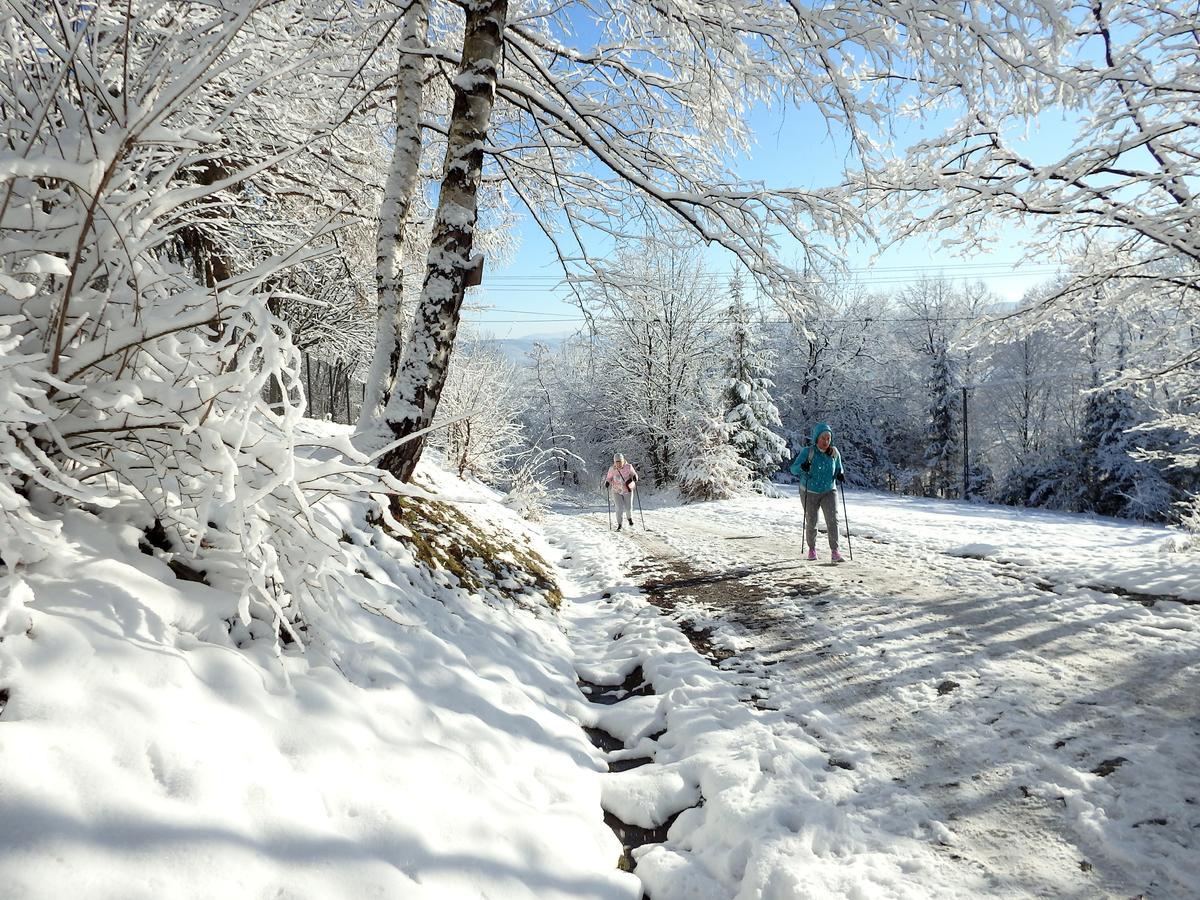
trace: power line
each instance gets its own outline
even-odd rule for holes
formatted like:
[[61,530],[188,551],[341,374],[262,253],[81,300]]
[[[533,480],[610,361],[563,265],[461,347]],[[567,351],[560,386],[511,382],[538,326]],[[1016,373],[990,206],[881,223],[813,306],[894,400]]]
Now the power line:
[[[985,321],[984,317],[972,315],[933,317],[898,317],[882,316],[816,316],[821,322],[848,323],[861,323],[864,327],[874,324],[935,324],[971,321]],[[589,321],[610,323],[615,322],[654,323],[662,320],[652,317],[636,320],[598,314],[589,316],[551,313],[531,312],[527,315],[541,317],[536,319],[497,319],[477,320],[481,324],[580,323]],[[731,324],[726,316],[704,316],[691,321],[687,324],[699,327]],[[792,324],[790,319],[761,319],[748,323],[753,326],[783,326]],[[522,310],[491,309],[465,310],[464,315],[486,315],[491,312],[502,312],[524,314]]]
[[[511,283],[496,284],[491,279],[484,287],[484,292],[510,293],[515,291],[562,295],[568,292],[568,287],[559,280],[556,284],[538,283],[529,283],[522,280]],[[849,286],[878,286],[919,284],[927,280],[951,280],[947,279],[928,279],[924,273],[909,275],[885,275],[858,277],[844,283]],[[1071,273],[1061,269],[1025,270],[1013,272],[976,273],[976,278],[1036,279]],[[721,279],[692,278],[690,283],[695,286],[724,289],[725,283]],[[827,282],[819,278],[799,278],[791,283],[798,285],[823,285]],[[662,286],[646,281],[644,286],[658,288]]]
[[[995,270],[1003,274],[1022,274],[1032,269],[1040,269],[1048,271],[1058,271],[1064,268],[1063,264],[1053,263],[1001,263],[967,262],[961,263],[851,267],[838,271],[830,271],[823,273],[828,275],[890,272],[932,273],[946,271],[982,271]],[[488,276],[487,282],[504,281],[541,281],[562,282],[568,280],[564,275],[496,274]],[[730,272],[696,272],[691,278],[726,281],[745,273]],[[588,278],[576,275],[577,280],[586,283]],[[1013,271],[1019,265],[1020,271]]]

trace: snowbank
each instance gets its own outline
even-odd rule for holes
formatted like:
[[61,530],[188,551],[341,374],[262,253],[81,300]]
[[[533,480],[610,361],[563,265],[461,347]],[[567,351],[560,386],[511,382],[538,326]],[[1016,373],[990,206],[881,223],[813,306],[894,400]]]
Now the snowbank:
[[[64,514],[65,551],[8,580],[0,675],[0,894],[12,898],[111,897],[344,897],[637,898],[637,880],[615,869],[621,846],[601,819],[602,764],[576,724],[583,704],[566,643],[544,597],[527,591],[516,605],[496,585],[468,591],[444,571],[432,573],[380,523],[369,524],[367,506],[339,503],[319,507],[340,522],[345,576],[329,586],[322,617],[308,623],[306,650],[275,651],[274,635],[259,639],[213,617],[237,604],[213,586],[177,579],[163,559],[139,551],[140,527],[76,511]],[[486,532],[507,529],[526,550],[538,540],[487,494],[429,472],[438,491]]]

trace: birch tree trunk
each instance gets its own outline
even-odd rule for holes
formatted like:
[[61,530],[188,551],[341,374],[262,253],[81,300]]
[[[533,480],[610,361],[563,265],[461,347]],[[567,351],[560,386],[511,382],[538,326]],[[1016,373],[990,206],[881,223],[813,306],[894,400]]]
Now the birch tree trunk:
[[403,270],[400,260],[403,235],[418,181],[421,150],[420,118],[423,106],[423,85],[426,69],[426,57],[419,51],[428,45],[428,9],[426,0],[412,0],[404,17],[401,47],[396,76],[395,129],[393,153],[381,207],[376,246],[376,280],[378,315],[376,345],[358,425],[360,431],[377,424],[388,402],[398,367],[403,344],[404,317],[401,309]]
[[472,253],[483,158],[495,96],[508,8],[508,0],[466,0],[462,64],[454,83],[454,96],[443,176],[423,288],[383,420],[393,439],[410,438],[383,456],[377,463],[402,481],[409,480],[424,447],[424,436],[411,437],[432,423],[446,378],[469,272],[473,267]]

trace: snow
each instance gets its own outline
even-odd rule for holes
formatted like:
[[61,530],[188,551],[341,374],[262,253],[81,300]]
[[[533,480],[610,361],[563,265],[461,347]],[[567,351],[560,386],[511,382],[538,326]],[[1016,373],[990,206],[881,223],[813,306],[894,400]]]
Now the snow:
[[794,583],[802,514],[795,498],[757,498],[647,511],[650,533],[636,540],[660,558],[674,549],[696,575],[712,572],[731,588],[743,569],[753,583],[786,586],[763,600],[770,614],[793,624],[767,634],[748,633],[737,622],[737,603],[714,609],[722,587],[674,615],[712,633],[710,641],[737,653],[707,677],[743,687],[739,703],[713,704],[716,690],[690,698],[647,665],[656,688],[667,690],[667,730],[656,763],[686,759],[699,772],[704,805],[674,822],[667,843],[643,852],[637,870],[654,897],[715,896],[1193,896],[1200,874],[1195,833],[1200,824],[1200,768],[1196,761],[1195,675],[1200,666],[1198,609],[1153,594],[1195,600],[1200,584],[1200,558],[1166,552],[1170,531],[1093,518],[847,492],[858,562],[845,566],[801,564],[800,592]]
[[[164,563],[137,550],[138,530],[70,512],[64,529],[71,551],[27,570],[32,632],[0,642],[0,685],[10,693],[0,721],[0,880],[8,897],[351,897],[636,898],[636,879],[614,868],[621,847],[601,820],[601,766],[576,721],[582,703],[562,636],[547,609],[532,614],[437,584],[395,545],[374,541],[352,508],[333,508],[355,543],[343,547],[354,573],[328,599],[329,622],[315,627],[307,654],[274,656],[254,642],[239,650],[210,617],[229,603],[205,585],[175,580]],[[478,509],[480,522],[498,520],[519,531],[521,523],[479,492],[456,483],[450,491]]]
[[[631,825],[661,824],[669,814],[680,813],[668,833],[669,842],[635,851],[638,873],[653,900],[684,898],[840,896],[924,896],[954,893],[950,878],[938,874],[935,855],[911,835],[869,832],[841,808],[851,791],[851,780],[830,767],[816,740],[776,713],[758,714],[743,702],[745,690],[728,672],[717,669],[695,651],[673,622],[624,594],[603,598],[604,588],[627,580],[614,560],[629,555],[608,550],[579,523],[558,520],[547,531],[573,550],[569,569],[576,599],[563,610],[576,652],[594,678],[603,674],[603,659],[611,660],[611,670],[601,683],[621,684],[633,651],[659,696],[621,700],[616,709],[639,700],[641,709],[662,717],[666,731],[654,740],[657,721],[610,734],[623,739],[633,756],[653,756],[654,764],[612,775],[604,793],[605,807]],[[655,798],[644,793],[657,779],[662,790]],[[677,513],[680,519],[696,513],[694,505]]]
[[911,498],[855,491],[852,502],[863,504],[864,518],[858,524],[853,509],[850,513],[853,525],[860,524],[863,536],[896,543],[906,543],[919,551],[981,557],[1036,569],[1041,576],[1055,582],[1102,584],[1147,594],[1166,594],[1200,602],[1200,563],[1194,555],[1168,554],[1172,532],[1165,529],[1098,517],[950,502],[930,503]]
[[[0,879],[6,897],[293,897],[686,898],[1117,896],[1131,884],[1148,897],[1189,897],[1200,882],[1200,772],[1196,760],[1195,674],[1200,666],[1198,607],[1114,591],[1200,600],[1200,558],[1164,552],[1170,531],[1094,518],[847,492],[856,562],[837,567],[799,561],[801,509],[794,495],[675,506],[673,497],[646,498],[647,531],[608,532],[604,512],[560,506],[539,532],[502,507],[494,494],[424,467],[422,476],[482,528],[520,534],[558,566],[562,609],[463,589],[432,575],[364,518],[365,507],[339,499],[319,506],[344,532],[344,567],[302,652],[268,653],[266,640],[235,647],[213,613],[231,606],[219,589],[175,579],[162,559],[138,551],[139,530],[114,512],[65,512],[62,550],[5,578],[0,665]],[[820,646],[840,667],[746,631],[734,608],[716,609],[699,596],[670,613],[650,604],[639,583],[672,553],[732,584],[761,564],[765,604],[801,646]],[[665,840],[632,850],[637,875],[617,870],[621,844],[601,819],[605,811],[632,827],[665,829]],[[1009,838],[997,838],[1009,802],[1062,825],[1041,845],[1014,820]],[[625,690],[640,669],[646,687],[611,703],[589,702],[576,680]],[[689,620],[730,656],[719,664],[699,652],[680,627]],[[582,727],[602,729],[624,746],[606,753],[589,744]],[[797,589],[791,578],[820,579],[821,593]]]

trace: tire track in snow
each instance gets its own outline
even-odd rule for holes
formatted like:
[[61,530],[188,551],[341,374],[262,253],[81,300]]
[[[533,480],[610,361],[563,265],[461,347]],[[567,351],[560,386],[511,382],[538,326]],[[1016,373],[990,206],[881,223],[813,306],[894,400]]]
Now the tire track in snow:
[[[1147,889],[1139,879],[1080,847],[1056,801],[1030,791],[1023,782],[1031,780],[1054,736],[1050,723],[1022,708],[1024,698],[987,665],[995,656],[1018,661],[1045,682],[1065,681],[1059,692],[1061,721],[1087,722],[1071,701],[1072,685],[1081,691],[1102,673],[1074,671],[1043,658],[1044,650],[1078,623],[1045,611],[1055,604],[1033,575],[1001,578],[993,562],[922,552],[922,572],[895,547],[859,537],[860,552],[869,546],[871,562],[836,567],[797,563],[800,543],[736,532],[691,517],[663,514],[654,517],[671,527],[665,534],[635,532],[628,538],[661,567],[683,569],[689,576],[656,587],[682,605],[716,616],[756,642],[756,648],[731,660],[748,685],[824,742],[835,762],[849,760],[864,781],[859,790],[864,814],[877,816],[882,827],[899,812],[926,820],[930,834],[945,841],[947,856],[989,877],[997,896],[1128,897]],[[1028,759],[996,760],[997,728],[1008,742],[1042,741]]]

